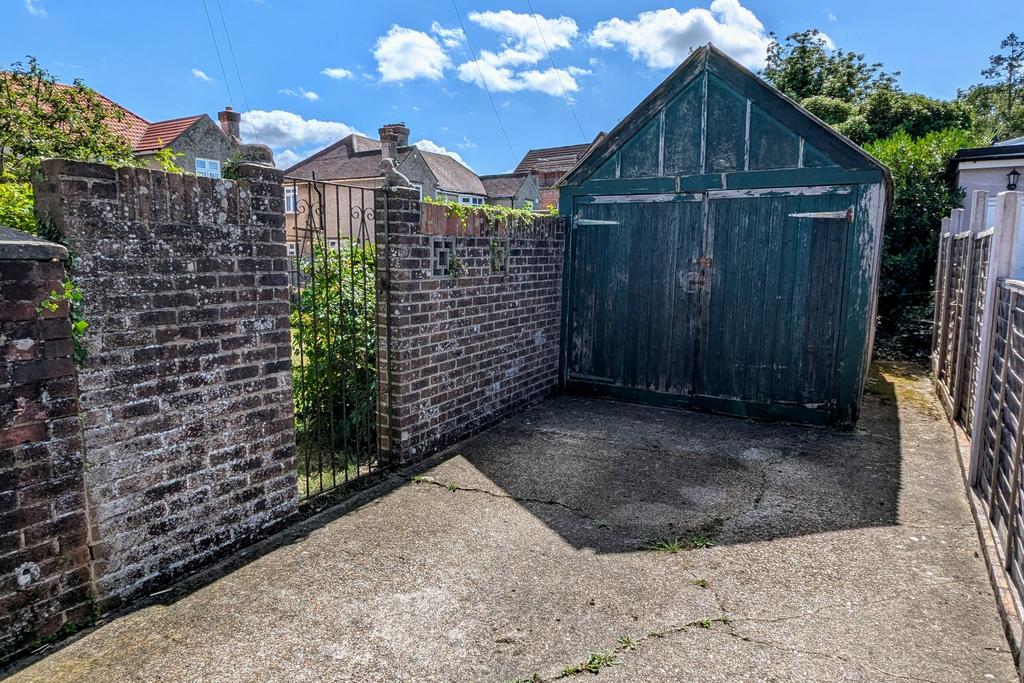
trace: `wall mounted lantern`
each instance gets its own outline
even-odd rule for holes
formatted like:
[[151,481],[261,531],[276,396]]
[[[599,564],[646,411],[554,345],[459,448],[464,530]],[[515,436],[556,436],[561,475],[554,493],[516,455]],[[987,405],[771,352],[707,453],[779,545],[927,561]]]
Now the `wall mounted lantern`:
[[1007,190],[1013,191],[1017,189],[1018,183],[1021,173],[1016,170],[1018,169],[1014,168],[1007,174],[1008,181],[1007,186]]

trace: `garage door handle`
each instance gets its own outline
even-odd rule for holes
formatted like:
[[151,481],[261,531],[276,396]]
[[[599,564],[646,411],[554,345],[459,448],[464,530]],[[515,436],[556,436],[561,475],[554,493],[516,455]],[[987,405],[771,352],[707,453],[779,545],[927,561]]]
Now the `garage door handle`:
[[817,212],[795,213],[788,214],[789,217],[802,218],[810,218],[844,220],[848,223],[852,223],[854,218],[854,210],[852,206],[847,209],[842,211],[825,211]]

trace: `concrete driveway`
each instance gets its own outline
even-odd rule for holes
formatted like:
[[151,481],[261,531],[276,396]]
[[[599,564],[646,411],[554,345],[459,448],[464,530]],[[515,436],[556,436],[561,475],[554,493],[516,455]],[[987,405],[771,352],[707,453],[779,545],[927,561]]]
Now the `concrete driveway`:
[[614,681],[1013,681],[1016,675],[998,617],[960,478],[953,439],[924,378],[888,367],[873,384],[858,432],[841,433],[567,397],[556,398],[456,446],[419,475],[397,479],[388,487],[304,524],[235,561],[236,569],[205,585],[188,584],[159,603],[116,618],[13,676],[15,681],[493,681],[591,678]]

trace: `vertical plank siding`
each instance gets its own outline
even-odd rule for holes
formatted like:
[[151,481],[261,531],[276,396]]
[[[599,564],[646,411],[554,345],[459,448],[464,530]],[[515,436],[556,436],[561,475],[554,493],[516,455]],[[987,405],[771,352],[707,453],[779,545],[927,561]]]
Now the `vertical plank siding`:
[[567,249],[562,376],[566,388],[747,416],[850,425],[856,420],[873,338],[881,241],[889,179],[882,165],[720,51],[710,46],[698,49],[585,156],[561,181],[561,212],[573,218]]

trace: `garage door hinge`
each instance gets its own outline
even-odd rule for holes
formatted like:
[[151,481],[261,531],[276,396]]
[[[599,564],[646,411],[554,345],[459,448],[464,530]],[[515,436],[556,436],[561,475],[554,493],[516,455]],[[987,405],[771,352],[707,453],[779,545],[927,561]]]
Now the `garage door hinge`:
[[619,221],[581,218],[577,216],[574,219],[574,227],[589,225],[620,225]]
[[787,214],[791,217],[802,218],[843,220],[848,223],[852,223],[854,219],[854,210],[852,206],[847,209],[840,211],[827,211],[815,212],[795,213]]

